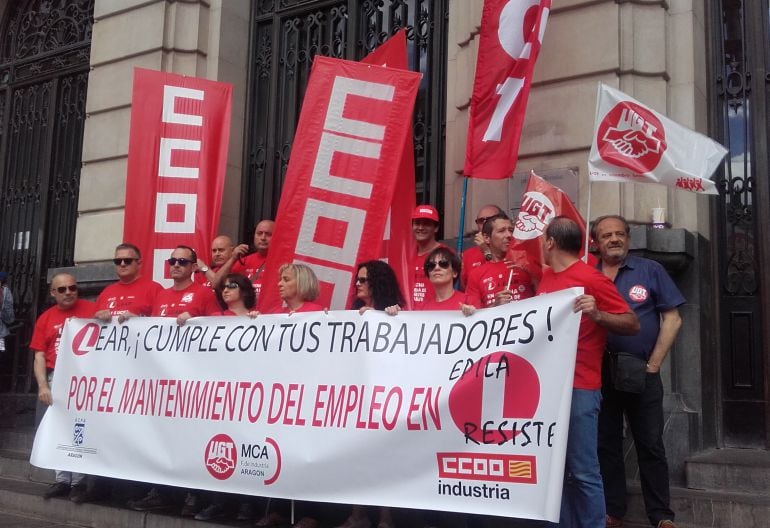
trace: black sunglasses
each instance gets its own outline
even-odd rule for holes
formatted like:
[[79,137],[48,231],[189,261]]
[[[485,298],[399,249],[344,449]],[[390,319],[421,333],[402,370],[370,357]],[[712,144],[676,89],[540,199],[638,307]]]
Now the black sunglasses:
[[114,258],[113,261],[114,265],[118,266],[123,265],[131,265],[131,264],[140,259],[134,258]]
[[54,289],[60,294],[64,294],[68,290],[71,292],[76,292],[78,291],[78,287],[75,283],[74,285],[56,287],[58,288]]
[[229,283],[224,284],[224,288],[229,289],[239,289],[240,287],[237,283],[233,282],[229,282]]
[[478,225],[483,225],[489,218],[493,218],[491,216],[489,217],[480,217],[475,219],[475,223]]
[[434,270],[437,266],[443,269],[448,269],[450,266],[450,261],[443,259],[437,262],[433,261],[425,262],[425,266],[429,273]]
[[192,264],[192,260],[191,260],[184,258],[176,258],[172,257],[168,259],[167,260],[168,264],[171,266],[178,264],[183,267]]
[[361,285],[368,282],[368,278],[366,277],[357,277],[355,281],[357,282],[355,283]]

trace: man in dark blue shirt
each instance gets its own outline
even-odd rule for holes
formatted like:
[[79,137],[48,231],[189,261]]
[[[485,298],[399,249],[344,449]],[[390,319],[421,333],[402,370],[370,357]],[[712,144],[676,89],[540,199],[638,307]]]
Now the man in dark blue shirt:
[[[625,414],[633,438],[638,460],[642,492],[647,515],[652,525],[658,528],[676,528],[670,504],[668,467],[663,440],[663,388],[660,376],[660,367],[675,339],[681,325],[678,307],[686,301],[663,267],[655,261],[628,255],[629,227],[623,216],[609,215],[596,219],[591,233],[598,246],[601,259],[597,267],[614,282],[619,292],[638,316],[641,327],[640,333],[633,336],[608,335],[602,390],[603,402],[599,418],[599,457],[604,486],[607,515],[606,528],[622,527],[626,508],[626,484],[623,451],[623,418]],[[624,353],[631,364],[638,363],[638,387],[622,386],[620,391],[614,380],[619,353]]]

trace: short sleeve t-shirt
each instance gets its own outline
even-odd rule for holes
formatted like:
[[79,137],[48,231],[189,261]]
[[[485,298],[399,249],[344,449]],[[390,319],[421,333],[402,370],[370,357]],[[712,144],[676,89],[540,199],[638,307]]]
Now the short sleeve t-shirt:
[[466,294],[462,292],[455,290],[452,296],[445,300],[441,301],[435,300],[435,294],[433,299],[429,299],[417,307],[418,310],[426,311],[431,310],[441,311],[460,310],[460,304],[465,304]]
[[187,288],[180,290],[175,290],[171,288],[161,290],[156,296],[153,304],[152,315],[162,317],[176,317],[182,313],[189,312],[191,316],[195,317],[200,316],[213,315],[222,311],[212,290],[195,283],[191,283]]
[[468,249],[462,253],[462,267],[460,279],[461,279],[461,285],[463,289],[467,288],[471,272],[481,266],[487,263],[487,261],[482,251],[477,245]]
[[122,314],[129,311],[137,315],[147,316],[151,314],[154,297],[163,289],[157,282],[140,278],[130,283],[116,282],[106,287],[100,294],[96,301],[97,311],[107,309],[114,316]]
[[[538,288],[538,294],[550,293],[572,287],[583,287],[586,294],[595,297],[598,309],[607,313],[618,314],[631,312],[630,308],[618,293],[613,283],[599,271],[584,262],[578,260],[565,270],[557,273],[550,268],[545,270]],[[601,375],[602,359],[607,338],[607,330],[584,315],[581,319],[578,338],[575,372],[573,388],[595,390],[601,388]]]
[[235,271],[232,273],[240,273],[247,277],[252,283],[255,293],[258,299],[261,290],[264,267],[267,259],[267,255],[263,255],[257,252],[245,256],[241,263],[235,263],[243,266],[239,269],[234,267]]
[[46,367],[50,369],[54,369],[62,330],[66,320],[71,317],[82,318],[92,318],[96,310],[96,303],[79,298],[70,310],[61,310],[58,306],[54,306],[45,311],[37,320],[29,347],[31,350],[44,352]]
[[529,274],[523,268],[517,267],[509,269],[507,264],[503,261],[486,263],[471,272],[466,292],[467,303],[479,309],[495,305],[495,294],[506,289],[510,277],[510,289],[513,294],[513,301],[523,300],[534,296],[534,287]]

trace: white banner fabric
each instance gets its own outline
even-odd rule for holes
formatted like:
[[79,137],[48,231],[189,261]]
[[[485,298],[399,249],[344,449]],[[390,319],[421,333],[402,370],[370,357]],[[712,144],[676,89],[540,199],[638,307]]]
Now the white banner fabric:
[[574,299],[583,289],[575,288],[481,311],[468,318],[456,312],[403,312],[393,317],[380,312],[339,311],[260,316],[253,320],[243,317],[211,317],[191,319],[183,327],[166,318],[135,318],[120,326],[73,318],[65,324],[53,385],[53,402],[37,431],[31,461],[35,466],[199,489],[306,500],[481,513],[558,521],[577,338],[580,316],[572,312]]
[[679,124],[651,109],[627,95],[602,83],[599,83],[594,131],[588,163],[590,181],[610,181],[632,183],[655,183],[703,194],[718,194],[715,183],[709,179],[717,168],[728,151],[716,141]]

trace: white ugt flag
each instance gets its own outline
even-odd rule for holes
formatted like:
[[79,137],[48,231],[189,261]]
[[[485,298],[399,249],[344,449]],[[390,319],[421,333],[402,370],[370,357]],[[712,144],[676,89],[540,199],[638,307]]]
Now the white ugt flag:
[[727,152],[725,148],[710,138],[689,129],[648,108],[624,93],[599,83],[594,133],[588,164],[590,181],[608,181],[642,183],[657,183],[690,191],[707,194],[718,194],[715,184],[710,178]]

